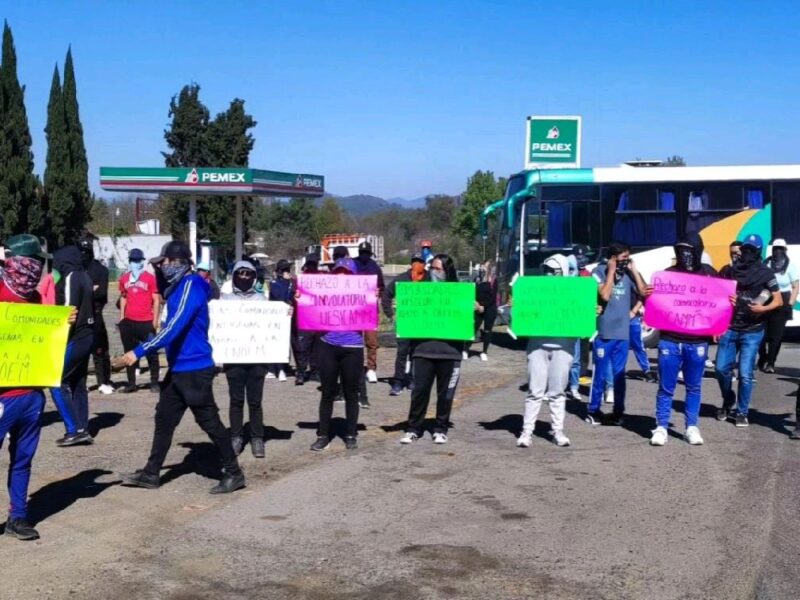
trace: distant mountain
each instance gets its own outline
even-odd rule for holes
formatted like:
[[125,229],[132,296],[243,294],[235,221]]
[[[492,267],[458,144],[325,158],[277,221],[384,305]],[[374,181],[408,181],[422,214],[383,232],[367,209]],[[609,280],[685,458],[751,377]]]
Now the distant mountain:
[[[406,209],[411,210],[416,209],[425,208],[427,196],[411,199],[398,197],[387,199],[366,194],[361,194],[346,196],[328,193],[326,197],[334,198],[343,210],[352,216],[357,217],[364,216],[392,209]],[[325,198],[316,199],[316,204],[320,205]]]
[[411,199],[399,198],[391,198],[387,201],[391,203],[397,204],[405,208],[414,209],[425,208],[426,204],[426,200],[427,196],[422,196],[422,197]]

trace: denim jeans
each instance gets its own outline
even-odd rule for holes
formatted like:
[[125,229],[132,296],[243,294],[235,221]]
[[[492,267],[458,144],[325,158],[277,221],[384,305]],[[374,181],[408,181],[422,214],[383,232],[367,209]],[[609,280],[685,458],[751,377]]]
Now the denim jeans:
[[650,365],[649,360],[642,337],[642,316],[637,316],[631,319],[629,331],[630,343],[631,348],[638,363],[643,372],[646,373],[650,370]]
[[569,375],[569,386],[570,390],[576,390],[579,388],[581,368],[581,338],[576,339],[572,364]]
[[753,374],[757,358],[758,350],[764,334],[763,330],[747,332],[728,330],[720,339],[717,355],[716,366],[716,376],[718,380],[723,400],[723,408],[730,409],[737,400],[737,396],[732,390],[732,375],[738,352],[738,400],[737,409],[740,414],[747,416],[751,398],[753,385]]
[[678,343],[670,341],[660,340],[658,348],[658,362],[659,388],[657,393],[656,412],[656,418],[657,426],[667,428],[669,424],[669,420],[679,371],[683,370],[686,391],[685,410],[685,427],[697,426],[701,402],[701,388],[708,348],[708,343]]
[[629,347],[629,340],[615,340],[596,337],[593,343],[593,359],[594,369],[590,400],[588,408],[589,413],[599,410],[606,387],[607,371],[610,367],[613,374],[614,390],[614,413],[623,413],[625,408],[625,396],[626,388],[625,369]]

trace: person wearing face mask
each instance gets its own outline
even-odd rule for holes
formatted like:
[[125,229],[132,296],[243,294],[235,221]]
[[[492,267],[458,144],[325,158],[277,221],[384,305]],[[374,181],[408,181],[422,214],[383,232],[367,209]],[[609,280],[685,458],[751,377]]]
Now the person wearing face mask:
[[[293,305],[296,288],[296,284],[291,274],[291,263],[285,259],[281,259],[276,263],[274,279],[270,282],[269,291],[269,300],[274,301],[278,301]],[[281,365],[270,365],[266,377],[273,380],[275,376],[274,370],[278,371],[278,380],[284,383],[287,379],[286,374],[287,364]]]
[[742,242],[737,240],[730,244],[729,249],[730,262],[722,267],[719,273],[720,276],[727,279],[733,279],[733,269],[741,257],[741,250]]
[[[766,314],[772,311],[782,309],[783,301],[775,275],[761,260],[762,240],[758,234],[752,234],[742,241],[740,258],[732,266],[729,272],[737,283],[734,313],[729,329],[719,340],[716,365],[716,374],[723,400],[722,406],[717,412],[717,420],[724,421],[733,416],[737,427],[749,426],[748,413],[754,383],[753,374],[756,364],[758,350],[764,335]],[[732,389],[733,370],[738,355],[738,396]],[[737,409],[732,413],[735,403]]]
[[[479,356],[481,361],[488,362],[488,350],[490,345],[492,332],[497,314],[497,284],[494,271],[493,261],[487,261],[480,266],[479,273],[475,280],[476,288],[475,333],[476,339],[480,331],[480,339],[482,346],[482,350]],[[466,341],[462,354],[462,359],[466,361],[469,357],[469,350],[473,343],[472,341]]]
[[[389,283],[383,296],[382,303],[384,312],[388,319],[393,319],[395,311],[394,301],[396,297],[396,284],[404,282],[421,282],[430,280],[428,273],[425,268],[425,262],[421,254],[416,254],[412,257],[410,267],[406,272],[402,273]],[[396,338],[396,353],[394,375],[389,394],[393,396],[399,396],[405,388],[413,392],[413,378],[409,371],[409,362],[412,340],[405,338]]]
[[[668,430],[673,400],[678,381],[678,375],[682,370],[686,389],[685,412],[685,440],[692,445],[699,445],[704,443],[698,427],[701,400],[702,380],[711,339],[707,336],[698,336],[661,329],[658,356],[659,387],[656,398],[656,426],[649,443],[654,446],[664,446],[668,439]],[[686,235],[674,247],[676,263],[665,270],[705,276],[718,276],[717,272],[709,265],[702,263],[704,244],[699,234],[693,232]]]
[[[224,370],[228,383],[230,398],[229,416],[232,447],[238,456],[244,448],[244,430],[243,425],[245,400],[248,406],[251,450],[254,457],[261,458],[265,457],[263,412],[262,403],[267,364],[224,364]],[[221,301],[268,301],[264,295],[256,291],[257,270],[250,262],[243,260],[234,264],[232,282],[233,292],[222,294]]]
[[766,265],[775,275],[783,301],[783,308],[767,313],[765,335],[759,350],[758,368],[766,373],[774,373],[776,360],[779,353],[786,325],[793,315],[793,308],[797,299],[800,276],[800,271],[795,263],[791,262],[787,253],[787,245],[784,239],[777,239],[773,242],[771,255],[766,261]]
[[[320,381],[315,358],[315,350],[318,340],[318,333],[311,331],[304,331],[297,329],[297,314],[295,309],[293,321],[293,332],[292,351],[296,362],[295,385],[303,385],[308,381],[312,380]],[[319,263],[320,259],[317,254],[307,254],[302,269],[302,273],[313,274],[319,273]]]
[[[576,339],[572,366],[570,370],[569,381],[569,395],[573,400],[582,401],[579,388],[582,368],[588,364],[588,339],[584,340]],[[578,244],[573,247],[572,252],[567,258],[569,265],[569,276],[589,277],[591,274],[586,267],[590,263],[589,253],[590,251],[588,247],[582,244]]]
[[[160,300],[155,276],[145,270],[145,256],[141,249],[135,248],[128,253],[129,268],[119,280],[120,303],[120,319],[118,324],[124,352],[131,351],[138,345],[152,338],[159,328]],[[159,393],[159,358],[157,353],[149,353],[147,359],[150,375],[150,392]],[[122,394],[136,392],[136,374],[139,367],[138,363],[127,368],[127,384],[119,390]]]
[[602,312],[597,319],[597,334],[593,343],[593,360],[594,368],[590,399],[585,420],[591,425],[601,425],[605,419],[599,409],[606,388],[606,374],[610,366],[614,384],[614,408],[608,424],[621,425],[624,418],[626,385],[625,372],[630,340],[630,315],[632,291],[635,287],[641,297],[646,298],[652,292],[652,288],[646,285],[630,256],[630,247],[624,242],[612,241],[607,250],[607,262],[599,265],[592,274],[599,286],[599,294]]
[[[528,390],[524,405],[523,429],[516,446],[527,448],[531,446],[535,424],[543,402],[548,402],[552,424],[551,436],[554,443],[561,447],[570,446],[570,441],[563,431],[566,412],[566,390],[573,361],[576,338],[533,337],[528,339],[527,350]],[[555,254],[546,259],[542,267],[543,274],[549,276],[569,276],[569,263],[567,257],[561,254]]]
[[212,300],[220,299],[221,295],[221,291],[217,283],[211,275],[211,268],[209,262],[202,262],[197,265],[196,271],[198,275],[204,279],[210,288],[210,295],[209,299],[214,299]]
[[[378,298],[380,302],[383,295],[385,288],[383,273],[381,268],[373,258],[373,251],[370,242],[364,241],[359,244],[358,249],[358,256],[355,261],[358,274],[363,275],[377,275]],[[367,368],[366,377],[369,383],[378,383],[377,371],[378,331],[367,331],[363,333],[366,349],[366,366]]]
[[108,290],[109,272],[107,268],[95,258],[93,248],[95,237],[86,232],[77,244],[81,254],[81,259],[84,269],[91,279],[92,283],[92,294],[95,335],[92,355],[98,387],[98,391],[104,394],[111,394],[115,391],[111,381],[111,373],[108,335],[103,315],[103,310],[108,300]]
[[167,321],[156,336],[114,360],[113,365],[131,367],[143,357],[164,348],[166,352],[168,368],[161,390],[155,413],[155,428],[150,456],[145,467],[123,477],[122,485],[152,489],[160,487],[160,472],[172,442],[174,432],[187,409],[191,410],[197,423],[210,438],[222,458],[223,476],[219,483],[209,490],[211,494],[229,493],[245,487],[245,479],[234,452],[229,431],[221,421],[213,393],[215,366],[208,337],[210,287],[204,278],[192,272],[192,256],[188,245],[181,241],[172,241],[165,245],[160,256],[150,260],[156,270],[159,290],[167,305]]

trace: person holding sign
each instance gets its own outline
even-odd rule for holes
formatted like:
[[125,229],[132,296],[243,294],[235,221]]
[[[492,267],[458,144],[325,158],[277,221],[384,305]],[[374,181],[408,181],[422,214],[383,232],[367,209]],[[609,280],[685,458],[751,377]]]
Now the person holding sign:
[[168,319],[157,336],[114,360],[115,365],[129,367],[148,354],[165,348],[169,369],[163,383],[155,414],[155,429],[150,457],[145,467],[123,477],[123,485],[153,489],[160,486],[159,474],[172,442],[173,435],[187,408],[191,410],[198,424],[210,438],[222,458],[223,476],[219,483],[210,489],[211,494],[230,493],[245,487],[245,479],[233,450],[230,434],[219,418],[212,387],[215,370],[211,346],[208,339],[210,286],[202,276],[192,273],[191,252],[187,244],[181,241],[171,241],[162,248],[162,255],[151,260],[156,269],[158,286],[162,297],[166,299]]
[[[656,398],[656,426],[649,443],[654,446],[664,446],[668,438],[668,429],[674,395],[678,380],[679,371],[683,373],[686,392],[685,411],[685,440],[692,445],[700,445],[704,443],[698,427],[702,380],[708,354],[709,336],[672,331],[662,327],[658,349],[658,362],[659,386]],[[676,260],[675,265],[665,269],[669,272],[686,273],[707,276],[717,276],[717,272],[710,266],[701,262],[704,249],[704,244],[699,234],[692,232],[683,237],[674,248]]]
[[585,420],[592,425],[601,425],[604,419],[600,407],[605,391],[606,374],[610,362],[614,383],[614,406],[612,416],[607,422],[612,425],[621,425],[624,418],[626,385],[625,368],[629,351],[631,295],[634,286],[645,299],[652,291],[645,283],[630,257],[630,247],[624,242],[612,241],[607,248],[607,261],[599,265],[593,272],[593,276],[598,283],[602,312],[597,319],[598,332],[593,343],[593,360],[594,368],[590,399]]
[[771,256],[764,262],[775,274],[783,301],[783,307],[779,310],[771,311],[766,318],[766,332],[759,350],[758,368],[766,373],[774,373],[776,360],[781,346],[787,321],[792,320],[794,307],[800,288],[800,270],[795,263],[791,262],[787,253],[787,245],[785,240],[779,238],[773,241]]

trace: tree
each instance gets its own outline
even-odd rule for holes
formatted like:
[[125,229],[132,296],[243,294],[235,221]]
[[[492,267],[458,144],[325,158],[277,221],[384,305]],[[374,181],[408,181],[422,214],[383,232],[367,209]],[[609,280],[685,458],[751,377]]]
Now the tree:
[[350,228],[349,220],[346,214],[335,199],[331,197],[326,197],[318,208],[314,211],[313,218],[313,232],[315,240],[320,240],[325,234],[340,233],[346,233]]
[[48,241],[51,245],[62,246],[72,234],[70,219],[73,211],[73,199],[69,189],[70,161],[61,83],[57,65],[54,70],[49,99],[47,124],[45,128],[47,146],[46,165],[44,175],[44,193],[49,209]]
[[69,229],[72,236],[76,236],[90,219],[91,215],[92,196],[89,189],[88,176],[88,163],[83,135],[83,130],[80,118],[76,83],[71,48],[69,48],[66,57],[64,67],[64,77],[62,93],[65,129],[69,161],[67,177],[67,187],[72,203],[72,210],[69,221]]
[[426,196],[425,220],[430,228],[435,231],[440,232],[447,231],[451,229],[457,209],[457,198],[450,196],[441,194]]
[[502,193],[498,189],[498,183],[491,171],[478,171],[468,179],[467,188],[463,196],[463,203],[456,214],[454,230],[457,235],[468,241],[473,241],[479,233],[480,221],[480,216],[485,207],[502,197]]
[[41,219],[43,212],[38,204],[37,191],[38,181],[33,172],[33,164],[32,141],[24,101],[24,87],[19,84],[17,73],[17,62],[11,29],[5,21],[2,44],[2,58],[0,62],[0,237],[4,238],[14,234],[29,231],[38,232],[42,227]]
[[674,155],[667,158],[661,166],[668,167],[675,167],[686,166],[686,163],[683,157],[679,155]]

